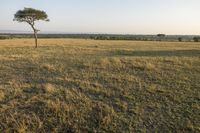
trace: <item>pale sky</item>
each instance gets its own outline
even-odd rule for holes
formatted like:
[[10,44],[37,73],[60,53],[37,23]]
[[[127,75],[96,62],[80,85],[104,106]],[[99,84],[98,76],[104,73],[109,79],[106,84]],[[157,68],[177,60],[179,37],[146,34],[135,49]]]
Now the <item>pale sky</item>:
[[184,34],[200,35],[200,0],[1,0],[0,9],[0,31],[5,30],[27,31],[31,31],[31,28],[26,24],[21,23],[13,22],[13,16],[17,10],[22,9],[25,7],[30,7],[46,11],[49,16],[50,22],[41,22],[37,23],[37,28],[44,32],[55,32],[78,33],[103,33],[126,34],[155,34],[159,33],[172,34]]

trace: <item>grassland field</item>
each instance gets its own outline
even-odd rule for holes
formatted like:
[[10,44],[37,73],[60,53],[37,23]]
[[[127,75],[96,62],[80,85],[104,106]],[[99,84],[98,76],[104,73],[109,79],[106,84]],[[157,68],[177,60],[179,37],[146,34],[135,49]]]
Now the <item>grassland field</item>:
[[0,40],[0,132],[10,132],[27,133],[32,132],[41,133],[45,132],[86,133],[123,133],[146,132],[200,132],[200,43],[187,42],[164,42],[120,41],[105,41],[74,39],[39,39],[39,49],[34,49],[34,40],[30,39],[13,39],[11,40]]

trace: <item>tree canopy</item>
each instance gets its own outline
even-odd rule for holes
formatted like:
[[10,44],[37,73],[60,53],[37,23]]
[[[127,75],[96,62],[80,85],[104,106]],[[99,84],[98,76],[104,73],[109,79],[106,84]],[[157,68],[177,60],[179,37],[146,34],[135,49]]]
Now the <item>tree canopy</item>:
[[157,34],[158,37],[165,37],[167,35],[163,34]]
[[21,10],[17,11],[17,12],[14,16],[14,21],[22,22],[26,22],[32,25],[34,25],[34,22],[37,21],[41,20],[45,21],[49,21],[48,16],[46,13],[46,12],[39,10],[38,10],[31,8],[24,8],[24,10]]

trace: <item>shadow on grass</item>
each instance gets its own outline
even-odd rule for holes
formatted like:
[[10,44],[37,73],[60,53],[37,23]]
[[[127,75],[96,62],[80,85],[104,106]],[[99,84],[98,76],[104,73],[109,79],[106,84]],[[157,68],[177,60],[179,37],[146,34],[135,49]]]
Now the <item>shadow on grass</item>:
[[155,51],[132,51],[121,50],[114,52],[113,55],[126,56],[145,56],[150,57],[165,56],[172,56],[185,57],[183,56],[187,57],[191,57],[198,56],[200,57],[200,50],[171,50]]

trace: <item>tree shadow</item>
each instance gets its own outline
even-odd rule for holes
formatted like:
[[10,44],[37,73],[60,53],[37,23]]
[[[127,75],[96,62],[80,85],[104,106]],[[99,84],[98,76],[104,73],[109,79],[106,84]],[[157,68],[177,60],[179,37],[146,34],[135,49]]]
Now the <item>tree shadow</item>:
[[120,51],[116,51],[112,53],[113,55],[124,56],[140,56],[151,57],[166,56],[171,56],[186,57],[192,57],[196,56],[200,57],[200,50],[169,50],[153,51],[134,51],[118,50]]

